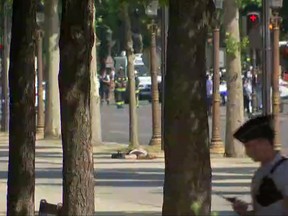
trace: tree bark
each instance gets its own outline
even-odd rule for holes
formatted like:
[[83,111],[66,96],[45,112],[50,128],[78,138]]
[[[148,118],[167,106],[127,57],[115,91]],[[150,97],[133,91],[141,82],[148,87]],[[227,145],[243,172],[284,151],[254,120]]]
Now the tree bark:
[[94,5],[93,0],[62,0],[62,15],[59,46],[60,46],[60,64],[59,81],[60,93],[61,115],[61,121],[63,156],[63,215],[94,215],[94,180],[93,147],[91,141],[90,95],[90,73],[92,48],[94,43],[94,31],[93,20],[94,12],[93,7]]
[[36,131],[35,106],[35,39],[36,33],[35,29],[36,5],[34,0],[13,0],[12,34],[10,60],[9,76],[10,98],[9,153],[8,182],[7,209],[7,215],[11,215],[15,216],[20,215],[34,215],[35,168],[35,135]]
[[[205,73],[206,69],[205,60],[205,46],[207,35],[207,26],[212,15],[214,7],[212,0],[180,0],[176,1],[169,1],[169,19],[167,65],[167,72],[165,78],[165,84],[164,133],[165,169],[164,192],[164,199],[162,215],[209,215],[211,202],[211,171],[209,147],[208,120],[206,98],[206,87]],[[200,204],[199,212],[195,212],[195,204]]]
[[6,132],[10,131],[9,130],[9,96],[8,75],[9,65],[10,45],[9,36],[11,33],[11,19],[9,11],[7,8],[7,4],[9,4],[5,1],[2,1],[1,5],[2,7],[2,13],[3,21],[2,19],[3,29],[3,44],[4,46],[2,64],[2,72],[1,76],[2,86],[2,96],[1,94],[2,100],[1,109],[2,113],[1,124],[1,131]]
[[[239,49],[233,54],[227,54],[226,62],[227,86],[228,96],[227,100],[226,117],[226,128],[225,151],[225,155],[229,157],[243,157],[245,154],[244,147],[240,142],[233,138],[233,134],[236,129],[241,126],[244,120],[243,101],[243,92],[241,70],[241,54]],[[239,22],[239,9],[236,1],[228,0],[224,0],[224,24],[226,31],[235,42],[240,43]]]
[[[90,72],[91,85],[90,100],[90,105],[91,125],[91,141],[93,145],[98,145],[102,144],[101,123],[100,103],[99,88],[99,81],[97,75],[97,59],[96,46],[97,42],[96,39],[96,34],[94,34],[94,43],[92,49],[92,58]],[[95,8],[94,6],[94,11],[93,26],[95,26]]]
[[48,78],[46,84],[46,100],[45,119],[44,138],[59,138],[61,135],[60,107],[59,90],[58,84],[59,62],[59,48],[58,44],[59,38],[59,27],[58,0],[45,0],[45,28],[46,26],[45,34],[45,38],[47,47],[46,60],[46,64],[47,74]]
[[135,78],[134,59],[134,55],[133,44],[131,28],[131,23],[128,11],[128,5],[125,1],[121,3],[122,16],[124,24],[125,34],[125,48],[127,55],[127,62],[128,76],[129,100],[129,142],[130,147],[135,148],[139,147],[138,129],[137,108],[136,102],[135,85]]

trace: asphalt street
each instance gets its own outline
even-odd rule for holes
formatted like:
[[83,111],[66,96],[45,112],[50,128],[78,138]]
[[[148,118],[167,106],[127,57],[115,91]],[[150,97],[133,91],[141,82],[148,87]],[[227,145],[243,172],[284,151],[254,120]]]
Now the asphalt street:
[[[108,105],[104,104],[101,108],[102,134],[103,141],[108,142],[115,142],[124,144],[129,143],[129,109],[128,105],[125,105],[124,109],[117,109],[115,105],[112,104]],[[140,106],[137,110],[138,116],[138,120],[139,140],[140,144],[145,145],[149,143],[152,133],[152,127],[151,104],[146,101],[141,101]],[[283,111],[280,118],[281,130],[281,137],[283,148],[288,151],[288,135],[287,131],[288,127],[288,104],[285,103]],[[225,107],[221,107],[221,132],[223,141],[225,137]],[[209,118],[209,125],[211,129],[211,118]]]

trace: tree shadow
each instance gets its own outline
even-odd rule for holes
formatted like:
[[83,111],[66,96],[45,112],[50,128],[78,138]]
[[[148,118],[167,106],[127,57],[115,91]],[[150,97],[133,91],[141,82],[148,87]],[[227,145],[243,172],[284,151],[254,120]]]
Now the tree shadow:
[[151,211],[139,211],[135,212],[131,211],[132,212],[128,211],[96,211],[95,214],[95,216],[161,216],[162,214],[161,212]]
[[[36,158],[52,158],[56,159],[54,158],[62,159],[62,153],[58,152],[37,152],[37,149],[36,151]],[[37,164],[37,161],[36,162]]]
[[159,168],[140,168],[138,169],[108,169],[110,170],[104,169],[96,169],[95,176],[95,185],[97,186],[112,187],[161,187],[163,186],[164,178],[164,174],[163,169]]

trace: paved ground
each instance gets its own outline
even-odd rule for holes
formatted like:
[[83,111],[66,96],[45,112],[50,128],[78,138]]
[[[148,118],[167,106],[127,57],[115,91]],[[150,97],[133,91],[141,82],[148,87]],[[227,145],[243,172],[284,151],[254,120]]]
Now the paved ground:
[[[127,105],[126,105],[125,109],[116,109],[116,107],[112,105],[108,106],[104,104],[101,108],[102,122],[102,132],[103,140],[109,142],[129,143],[129,109]],[[151,136],[152,129],[151,104],[145,101],[141,101],[141,105],[138,109],[138,114],[139,142],[144,145],[148,144],[150,140]],[[284,111],[281,115],[281,120],[280,118],[281,126],[281,135],[284,147],[288,151],[288,135],[287,131],[288,125],[288,105],[286,102],[284,106]],[[221,133],[223,141],[225,138],[225,108],[221,107]],[[209,118],[209,124],[211,128],[211,118]]]
[[[162,197],[162,189],[164,174],[164,163],[163,159],[152,160],[148,161],[135,161],[110,159],[110,152],[120,145],[111,143],[95,148],[95,189],[96,195],[95,202],[97,215],[125,215],[129,216],[136,215],[161,215]],[[249,186],[251,176],[257,164],[253,163],[248,159],[236,159],[212,158],[213,176],[213,183],[212,210],[221,212],[221,215],[233,215],[230,204],[221,198],[219,194],[230,196],[236,196],[249,202]],[[40,199],[45,198],[49,202],[56,203],[61,201],[62,191],[62,179],[61,174],[62,158],[61,145],[60,141],[42,141],[37,141],[36,162],[36,190],[35,197],[36,209],[37,211]],[[103,140],[106,142],[113,142],[128,143],[128,107],[122,110],[118,110],[112,105],[108,106],[104,105],[101,109],[102,117],[102,124]],[[6,207],[6,194],[8,150],[7,137],[0,133],[0,215],[4,215]],[[141,144],[147,144],[151,136],[151,108],[150,104],[143,102],[141,106],[138,110],[139,124],[139,135]],[[288,123],[288,106],[281,117],[282,140],[287,140],[288,136],[286,130]],[[225,124],[225,110],[223,107],[221,117],[223,127]],[[224,134],[222,131],[222,136],[224,139]]]
[[[110,159],[110,152],[115,148],[115,144],[107,144],[103,146],[95,148],[95,188],[96,196],[95,200],[96,208],[96,215],[106,216],[111,215],[125,215],[129,216],[136,215],[142,216],[149,215],[161,215],[162,197],[162,189],[164,173],[163,169],[164,167],[163,159],[159,159],[147,161],[122,160]],[[256,166],[256,164],[247,159],[234,159],[212,158],[213,174],[213,184],[212,209],[215,211],[220,211],[222,215],[233,215],[230,205],[217,194],[232,196],[237,196],[248,201],[250,200],[248,195],[250,178]],[[40,199],[45,198],[49,202],[57,203],[61,201],[61,185],[62,181],[61,176],[62,157],[60,141],[42,141],[37,141],[36,162],[36,192],[35,197],[36,209],[37,211]],[[0,215],[4,215],[6,207],[7,159],[8,161],[8,154],[7,137],[0,133]]]

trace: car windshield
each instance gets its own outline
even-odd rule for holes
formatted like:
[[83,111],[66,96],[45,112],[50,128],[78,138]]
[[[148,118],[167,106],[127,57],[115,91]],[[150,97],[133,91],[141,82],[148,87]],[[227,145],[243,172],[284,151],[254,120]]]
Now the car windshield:
[[138,76],[150,76],[150,73],[149,75],[148,70],[146,66],[144,65],[136,65],[134,66],[136,71],[138,72]]

